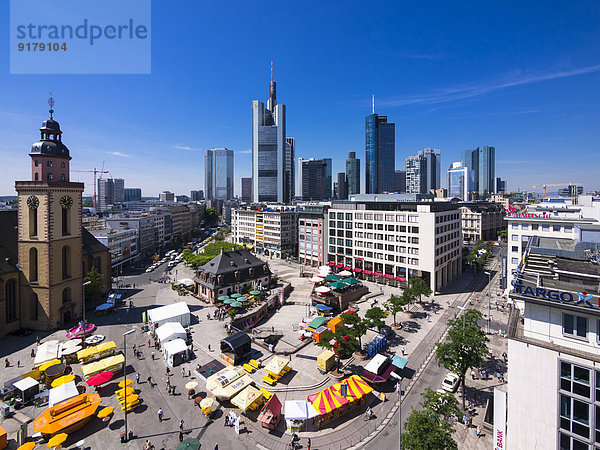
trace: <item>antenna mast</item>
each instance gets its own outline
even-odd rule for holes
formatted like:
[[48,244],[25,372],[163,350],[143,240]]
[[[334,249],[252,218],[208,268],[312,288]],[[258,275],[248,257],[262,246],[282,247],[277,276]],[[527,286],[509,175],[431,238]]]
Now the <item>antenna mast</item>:
[[375,106],[374,93],[372,96],[372,114],[375,114]]

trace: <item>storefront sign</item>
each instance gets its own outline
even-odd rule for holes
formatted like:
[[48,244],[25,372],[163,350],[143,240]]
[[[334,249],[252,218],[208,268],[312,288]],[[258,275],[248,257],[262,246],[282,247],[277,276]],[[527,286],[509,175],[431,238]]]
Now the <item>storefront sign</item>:
[[508,270],[507,265],[507,256],[503,256],[502,258],[501,277],[501,289],[506,289],[507,285],[507,274]]
[[233,366],[234,364],[234,360],[231,358],[223,354],[221,354],[221,359],[227,362],[228,363]]
[[544,212],[545,213],[517,213],[515,207],[513,206],[508,206],[510,207],[505,209],[507,213],[507,217],[516,218],[531,218],[546,219],[550,219],[553,217],[549,214]]
[[506,403],[507,397],[506,392],[494,387],[494,390],[494,447],[495,450],[507,450],[506,439]]
[[[593,295],[586,292],[574,293],[566,291],[562,291],[537,287],[526,286],[521,284],[514,284],[514,293],[550,300],[555,300],[567,303],[572,303],[576,305],[580,305],[597,308],[600,308],[600,298],[594,299]],[[596,304],[592,304],[593,300]]]

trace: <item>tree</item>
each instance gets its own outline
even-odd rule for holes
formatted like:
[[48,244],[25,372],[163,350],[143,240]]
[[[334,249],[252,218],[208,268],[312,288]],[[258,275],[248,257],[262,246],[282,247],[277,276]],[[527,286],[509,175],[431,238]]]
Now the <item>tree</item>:
[[382,308],[378,307],[373,307],[366,311],[365,320],[369,327],[379,330],[379,328],[385,324],[383,320],[386,316],[385,312]]
[[91,283],[85,286],[85,298],[86,302],[94,302],[99,299],[102,294],[102,291],[104,287],[102,274],[96,271],[95,267],[92,267],[89,272],[85,275],[84,279],[84,283],[90,281]]
[[391,296],[387,301],[385,305],[387,311],[391,313],[393,316],[394,321],[394,325],[397,325],[396,317],[397,313],[402,312],[405,306],[410,303],[410,293],[406,289],[401,297]]
[[419,299],[419,302],[421,302],[421,297],[424,296],[429,297],[433,292],[430,287],[428,283],[421,278],[410,278],[409,281],[409,290],[413,295]]
[[336,363],[336,367],[339,367],[339,362],[341,357],[350,355],[357,350],[359,344],[357,339],[349,333],[349,331],[344,327],[337,327],[335,333],[328,329],[322,333],[318,345],[319,346],[326,349],[331,350],[335,353]]
[[237,314],[237,310],[235,308],[231,308],[228,312],[228,315],[232,321]]
[[502,239],[503,241],[507,241],[508,239],[508,230],[506,229],[502,229],[498,234],[498,238]]
[[218,211],[214,208],[207,208],[205,212],[205,220],[210,223],[214,223],[218,221],[219,216]]
[[430,388],[426,388],[426,390],[422,393],[423,399],[421,403],[422,407],[439,415],[441,420],[443,418],[460,417],[462,413],[459,408],[457,398],[449,392],[440,392],[434,391]]
[[486,358],[488,351],[486,343],[488,340],[483,330],[479,327],[477,322],[482,318],[482,314],[479,310],[469,309],[463,313],[463,316],[449,321],[448,337],[446,342],[436,344],[436,358],[438,363],[459,376],[462,387],[462,396],[463,410],[465,407],[465,376],[468,369],[481,367],[486,362]]
[[447,421],[440,421],[438,414],[427,409],[421,410],[415,410],[413,409],[404,426],[406,433],[402,433],[401,449],[406,450],[439,449],[458,449],[457,444],[452,437],[453,428]]
[[341,315],[343,321],[346,326],[350,326],[347,332],[358,340],[359,350],[362,351],[362,343],[361,339],[366,333],[368,329],[368,323],[363,319],[356,312],[352,313],[346,312]]

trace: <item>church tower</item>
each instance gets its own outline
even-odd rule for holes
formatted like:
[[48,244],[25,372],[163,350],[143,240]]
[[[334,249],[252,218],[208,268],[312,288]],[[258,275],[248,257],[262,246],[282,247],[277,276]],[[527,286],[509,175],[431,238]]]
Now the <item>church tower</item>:
[[62,133],[59,123],[53,119],[54,100],[50,96],[50,118],[42,123],[40,140],[33,144],[30,154],[32,167],[31,181],[16,181],[15,186],[18,196],[18,254],[19,266],[22,271],[20,311],[22,326],[38,330],[49,330],[68,325],[82,317],[83,276],[82,261],[82,197],[84,183],[70,182],[69,170],[70,156],[68,148],[62,143]]

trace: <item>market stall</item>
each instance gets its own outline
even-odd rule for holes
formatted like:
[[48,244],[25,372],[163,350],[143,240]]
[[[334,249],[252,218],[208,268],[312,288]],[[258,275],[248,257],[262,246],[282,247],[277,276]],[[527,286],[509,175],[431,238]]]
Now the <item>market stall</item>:
[[327,327],[334,333],[339,329],[343,328],[344,327],[344,323],[342,318],[339,316],[332,319],[328,322]]
[[185,341],[187,338],[187,334],[185,330],[181,324],[177,322],[169,322],[159,326],[156,330],[156,336],[161,343],[161,345],[165,345],[168,342],[177,339],[182,339]]
[[259,406],[263,400],[263,396],[261,391],[250,385],[245,388],[234,397],[231,399],[231,403],[241,409],[242,411],[253,410],[259,407]]
[[284,415],[287,429],[293,432],[298,432],[306,429],[307,423],[319,415],[319,412],[308,402],[304,400],[285,400]]
[[334,366],[335,362],[335,353],[330,350],[325,350],[317,356],[317,362],[318,370],[323,374],[327,373]]
[[26,404],[33,400],[35,395],[39,393],[39,383],[34,379],[30,377],[27,377],[15,383],[14,382],[13,386],[18,392],[19,397],[22,399],[22,403]]
[[322,326],[326,325],[327,323],[330,319],[326,317],[319,316],[314,319],[308,324],[306,328],[312,331],[316,330],[317,329]]
[[48,403],[50,407],[54,406],[54,405],[79,395],[76,385],[74,380],[49,390],[49,399]]
[[262,425],[262,427],[274,430],[276,429],[281,419],[281,414],[282,406],[277,396],[278,395],[273,395],[265,404],[262,409],[257,419]]
[[285,374],[291,370],[290,360],[278,355],[276,355],[266,364],[265,369],[270,377],[276,380],[280,378]]
[[156,327],[158,327],[166,323],[173,322],[178,322],[184,327],[190,326],[190,312],[188,306],[185,302],[180,302],[152,309],[148,311],[148,321]]
[[175,339],[167,342],[162,346],[163,354],[169,366],[174,367],[183,363],[188,360],[188,349],[185,340],[180,338]]
[[33,366],[37,368],[45,363],[55,359],[59,358],[60,345],[58,340],[50,340],[45,342],[44,342],[37,347],[36,353]]
[[250,359],[251,351],[251,339],[245,332],[238,332],[225,338],[220,341],[221,358],[232,365],[239,365]]

